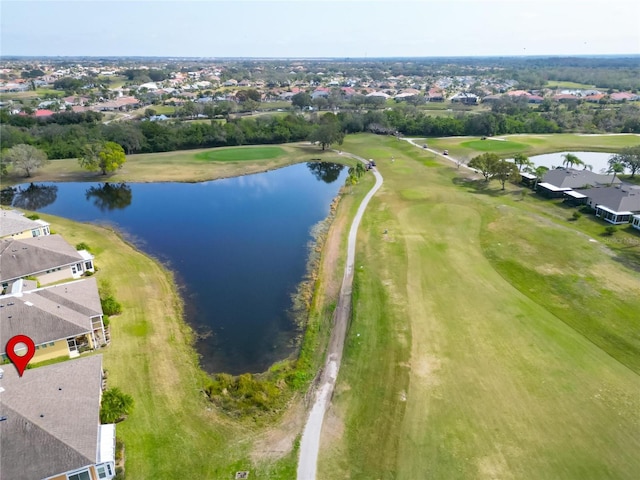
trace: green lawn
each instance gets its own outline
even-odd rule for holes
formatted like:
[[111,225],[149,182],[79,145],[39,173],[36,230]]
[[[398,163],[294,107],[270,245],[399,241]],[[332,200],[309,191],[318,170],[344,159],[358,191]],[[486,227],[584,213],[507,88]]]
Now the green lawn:
[[586,84],[567,81],[548,81],[545,87],[553,88],[555,87],[563,89],[592,89],[596,86]]
[[337,388],[323,434],[319,478],[470,479],[515,478],[633,479],[640,469],[640,395],[640,235],[624,231],[613,242],[600,235],[606,225],[586,216],[575,223],[567,220],[573,210],[540,199],[515,185],[502,192],[498,184],[464,180],[467,173],[448,166],[426,167],[436,161],[429,153],[397,140],[362,135],[349,137],[342,148],[376,160],[386,182],[366,213],[359,237],[352,320]]
[[260,146],[262,147],[244,147],[234,148],[216,149],[196,154],[195,157],[200,160],[225,162],[232,161],[264,160],[278,158],[286,153],[281,147]]
[[466,148],[484,152],[508,153],[526,150],[529,147],[525,144],[513,141],[507,141],[495,140],[491,138],[484,140],[475,140],[461,143],[460,146]]

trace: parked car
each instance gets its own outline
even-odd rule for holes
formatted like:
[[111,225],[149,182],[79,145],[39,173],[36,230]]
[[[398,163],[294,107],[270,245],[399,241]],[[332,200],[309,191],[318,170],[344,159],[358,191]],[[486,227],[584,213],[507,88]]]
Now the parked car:
[[448,150],[444,150],[443,153],[443,155],[448,155]]

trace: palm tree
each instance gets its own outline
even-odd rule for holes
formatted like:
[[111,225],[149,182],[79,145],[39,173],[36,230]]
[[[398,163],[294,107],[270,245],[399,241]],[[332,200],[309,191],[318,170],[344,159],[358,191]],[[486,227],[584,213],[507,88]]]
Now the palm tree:
[[561,156],[565,159],[563,161],[563,165],[568,167],[571,168],[575,165],[584,165],[584,162],[581,160],[575,155],[571,153],[568,153]]
[[610,184],[611,186],[614,182],[616,178],[617,174],[623,173],[625,169],[625,167],[622,163],[614,161],[610,163],[610,167],[606,172],[610,174],[613,173],[613,177],[611,182]]
[[545,166],[540,166],[536,168],[535,169],[533,173],[536,175],[536,182],[535,180],[534,191],[539,182],[549,170],[549,168]]
[[531,161],[526,155],[522,153],[517,153],[519,154],[514,155],[514,163],[518,166],[518,170],[521,172],[524,166],[525,170],[530,167],[533,167],[533,163]]

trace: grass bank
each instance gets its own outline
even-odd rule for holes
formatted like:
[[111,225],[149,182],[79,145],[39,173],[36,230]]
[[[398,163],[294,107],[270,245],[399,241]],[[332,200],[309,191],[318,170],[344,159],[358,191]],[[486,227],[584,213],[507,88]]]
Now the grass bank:
[[[352,325],[348,334],[343,364],[322,439],[319,478],[434,478],[449,479],[520,478],[633,479],[639,469],[640,390],[640,319],[640,272],[634,268],[640,242],[605,243],[599,234],[605,226],[586,218],[570,223],[570,212],[512,185],[503,193],[497,183],[488,187],[463,177],[466,173],[433,159],[430,153],[393,139],[363,135],[348,137],[342,149],[376,160],[386,182],[365,215],[358,241]],[[639,239],[627,231],[619,239]],[[601,148],[610,148],[606,138]]]
[[4,186],[27,182],[54,182],[77,181],[106,182],[198,182],[262,172],[316,159],[345,164],[344,158],[329,150],[323,151],[317,146],[304,143],[269,146],[226,147],[211,149],[202,149],[146,154],[128,155],[123,168],[112,174],[105,176],[83,170],[76,159],[53,160],[46,166],[38,170],[28,179],[10,173],[2,182]]

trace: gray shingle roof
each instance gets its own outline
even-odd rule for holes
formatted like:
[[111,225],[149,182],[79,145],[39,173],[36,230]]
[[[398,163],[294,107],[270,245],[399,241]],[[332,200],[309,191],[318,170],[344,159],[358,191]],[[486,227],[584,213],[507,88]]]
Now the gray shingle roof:
[[13,210],[0,210],[0,237],[3,237],[20,233],[32,229],[41,228],[41,224],[27,218],[22,214]]
[[98,292],[95,279],[88,279],[36,290],[16,295],[7,295],[0,297],[0,352],[4,353],[6,348],[6,342],[15,335],[22,334],[29,336],[38,345],[88,333],[92,330],[91,317],[102,314]]
[[[552,184],[558,187],[580,188],[586,185],[596,186],[597,185],[608,185],[612,182],[613,176],[594,173],[588,170],[579,170],[568,168],[562,168],[550,170],[543,176],[543,182]],[[613,185],[621,183],[620,179],[616,177]]]
[[74,247],[70,245],[59,235],[49,235],[19,240],[7,239],[0,241],[0,281],[8,281],[52,269],[77,263],[83,262],[83,258]]
[[593,206],[600,205],[604,206],[616,212],[640,212],[640,186],[636,186],[625,184],[619,186],[609,187],[605,187],[577,190],[576,191],[585,195],[593,202]]
[[96,463],[97,457],[102,370],[102,355],[97,355],[24,371],[23,377],[19,377],[13,365],[3,365],[4,374],[0,384],[4,389],[0,394],[0,417],[6,416],[6,420],[0,422],[0,480],[29,480],[38,479]]

